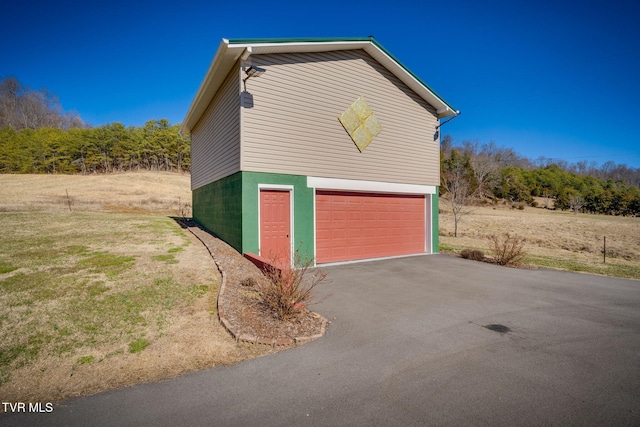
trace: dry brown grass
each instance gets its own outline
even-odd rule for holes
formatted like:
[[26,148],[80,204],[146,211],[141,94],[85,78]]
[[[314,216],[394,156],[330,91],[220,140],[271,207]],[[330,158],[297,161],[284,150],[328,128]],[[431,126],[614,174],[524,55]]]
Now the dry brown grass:
[[[217,321],[215,306],[220,278],[212,259],[199,241],[179,227],[169,216],[179,216],[177,200],[190,201],[189,175],[144,172],[131,174],[95,176],[0,175],[0,309],[0,394],[4,401],[51,401],[174,376],[193,370],[232,363],[273,352],[271,348],[236,343]],[[130,345],[139,340],[148,346],[132,354]],[[65,188],[73,198],[72,213],[67,210]]]
[[71,201],[71,211],[102,211],[136,213],[160,213],[179,216],[183,211],[187,217],[191,215],[191,206],[190,175],[185,173],[157,172],[142,171],[134,172],[84,176],[74,175],[32,175],[26,174],[0,175],[0,211],[14,211],[25,212],[42,210],[68,212]]
[[[526,239],[526,250],[529,255],[525,262],[531,265],[640,279],[640,218],[582,214],[527,207],[523,210],[511,209],[503,204],[473,207],[461,220],[457,238],[453,237],[454,223],[446,203],[441,203],[440,228],[440,243],[443,248],[458,251],[467,248],[487,251],[490,247],[490,236],[507,232],[516,234]],[[603,263],[603,236],[607,237],[607,264]]]

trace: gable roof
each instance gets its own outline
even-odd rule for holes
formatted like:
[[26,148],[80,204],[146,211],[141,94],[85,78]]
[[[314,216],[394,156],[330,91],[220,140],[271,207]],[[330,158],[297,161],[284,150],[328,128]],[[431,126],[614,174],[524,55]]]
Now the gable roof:
[[376,41],[374,37],[352,38],[309,38],[287,39],[223,39],[219,45],[213,60],[191,104],[180,129],[181,134],[188,135],[201,117],[227,76],[233,66],[241,56],[245,59],[252,54],[262,54],[310,52],[319,52],[362,49],[391,72],[427,102],[435,107],[439,118],[459,114],[455,109]]

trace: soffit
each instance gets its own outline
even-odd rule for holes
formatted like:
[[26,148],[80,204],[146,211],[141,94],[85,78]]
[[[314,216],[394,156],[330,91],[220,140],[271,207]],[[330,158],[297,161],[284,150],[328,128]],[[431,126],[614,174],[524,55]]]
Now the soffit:
[[251,55],[284,53],[317,52],[362,49],[391,72],[410,88],[430,104],[435,107],[439,118],[442,118],[456,114],[455,110],[414,74],[373,39],[374,38],[357,38],[344,40],[326,39],[246,39],[222,40],[206,75],[188,111],[181,128],[181,133],[189,134],[204,112],[236,62],[241,57],[246,58]]

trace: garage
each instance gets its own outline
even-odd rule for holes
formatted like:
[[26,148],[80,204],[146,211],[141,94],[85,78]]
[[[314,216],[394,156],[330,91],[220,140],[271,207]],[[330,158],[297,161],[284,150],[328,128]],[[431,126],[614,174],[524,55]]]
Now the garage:
[[390,194],[317,190],[315,199],[316,211],[316,263],[324,263],[426,253],[427,248],[426,205],[425,195],[403,194]]
[[[440,125],[460,114],[371,37],[340,39],[223,39],[181,126],[183,132],[191,135],[193,219],[241,253],[254,257],[271,258],[280,254],[298,268],[313,260],[314,265],[420,254],[433,254],[439,251],[438,229],[440,170]],[[249,93],[257,102],[238,106],[238,97]]]

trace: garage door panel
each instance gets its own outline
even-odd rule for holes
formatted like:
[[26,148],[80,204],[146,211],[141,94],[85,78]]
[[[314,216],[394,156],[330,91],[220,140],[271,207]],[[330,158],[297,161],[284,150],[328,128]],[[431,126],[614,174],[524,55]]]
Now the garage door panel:
[[426,236],[425,217],[425,200],[423,195],[398,195],[363,193],[316,191],[316,257],[318,263],[424,253]]

